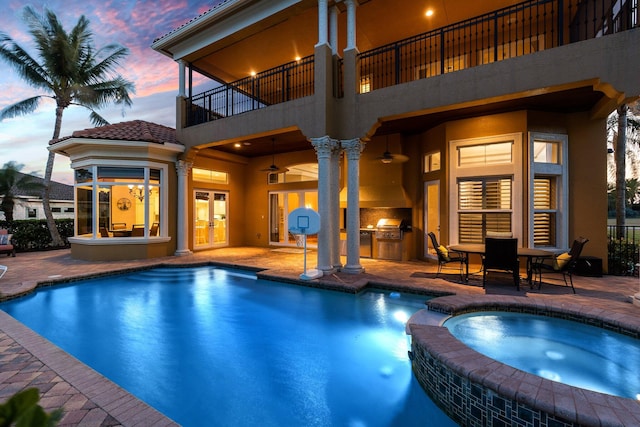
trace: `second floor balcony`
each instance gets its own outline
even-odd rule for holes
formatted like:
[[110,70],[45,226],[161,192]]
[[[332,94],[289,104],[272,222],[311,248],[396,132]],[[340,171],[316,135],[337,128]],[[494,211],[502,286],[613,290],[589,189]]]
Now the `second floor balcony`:
[[[363,93],[420,79],[427,78],[496,62],[639,27],[640,17],[639,0],[531,0],[501,8],[451,24],[372,48],[358,54],[355,73],[358,79],[357,92]],[[304,97],[314,95],[315,77],[314,54],[301,58],[235,81],[221,83],[216,88],[188,97],[186,126],[208,122]],[[333,94],[337,97],[343,97],[343,60],[334,54],[332,70]]]

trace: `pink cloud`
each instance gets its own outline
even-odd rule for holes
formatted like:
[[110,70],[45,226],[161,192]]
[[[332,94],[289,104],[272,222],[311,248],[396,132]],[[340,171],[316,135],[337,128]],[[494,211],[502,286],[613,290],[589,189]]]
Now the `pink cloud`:
[[[70,31],[83,13],[90,21],[90,28],[94,35],[94,45],[99,48],[111,43],[117,43],[129,49],[130,53],[121,63],[116,72],[136,84],[136,93],[132,96],[135,110],[136,101],[143,102],[148,97],[158,93],[177,93],[178,85],[178,68],[175,62],[150,48],[152,41],[174,30],[214,6],[219,1],[205,0],[109,0],[101,2],[82,0],[36,0],[29,2],[36,11],[43,11],[47,8],[55,12],[66,30]],[[33,42],[22,19],[24,3],[22,0],[5,0],[3,12],[0,16],[0,31],[4,31],[37,59],[37,54],[32,50]],[[9,75],[0,79],[0,108],[42,92],[35,91],[20,80],[13,71],[8,71]],[[159,114],[165,114],[167,107],[171,110],[175,107],[169,96],[169,105],[158,105]],[[145,114],[153,118],[153,104],[145,105]],[[28,132],[21,128],[22,137],[29,138]],[[4,70],[7,64],[0,63]],[[132,117],[131,113],[127,112],[128,117]]]

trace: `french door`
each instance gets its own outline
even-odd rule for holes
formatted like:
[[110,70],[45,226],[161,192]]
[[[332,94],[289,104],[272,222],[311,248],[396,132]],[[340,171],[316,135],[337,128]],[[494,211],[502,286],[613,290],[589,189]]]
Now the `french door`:
[[194,190],[194,208],[195,218],[193,234],[194,236],[194,249],[200,249],[224,246],[228,245],[228,192],[205,190]]
[[424,201],[425,205],[424,212],[424,254],[425,258],[438,258],[435,254],[435,249],[431,247],[431,242],[428,236],[428,232],[434,232],[440,242],[440,181],[430,181],[425,183],[424,188]]
[[[318,210],[317,195],[317,190],[297,190],[293,191],[269,192],[269,199],[270,220],[269,231],[269,244],[273,245],[292,246],[300,245],[301,241],[296,241],[296,237],[288,232],[289,227],[288,222],[288,215],[294,210],[301,207],[305,207]],[[311,247],[317,247],[317,235],[309,235],[307,238],[307,244]]]

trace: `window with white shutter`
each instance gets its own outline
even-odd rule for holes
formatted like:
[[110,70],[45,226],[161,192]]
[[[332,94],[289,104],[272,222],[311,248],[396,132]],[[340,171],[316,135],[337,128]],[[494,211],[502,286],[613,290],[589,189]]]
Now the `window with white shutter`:
[[529,221],[530,237],[535,247],[565,249],[568,245],[568,231],[567,216],[568,200],[567,151],[568,139],[566,135],[554,134],[531,133],[529,137],[529,146],[531,151],[530,166],[532,173],[532,179],[529,185],[530,192],[529,209],[531,214]]

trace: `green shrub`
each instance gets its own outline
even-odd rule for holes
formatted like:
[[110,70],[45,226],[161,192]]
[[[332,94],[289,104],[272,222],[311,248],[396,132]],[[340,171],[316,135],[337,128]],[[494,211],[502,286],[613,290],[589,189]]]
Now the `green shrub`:
[[630,275],[634,273],[635,264],[639,262],[638,257],[638,249],[640,245],[622,240],[610,239],[608,245],[608,273],[614,275]]
[[[51,238],[48,226],[45,220],[17,220],[12,222],[0,221],[0,228],[5,228],[9,230],[9,233],[13,234],[13,243],[17,252],[40,251],[52,249],[59,249],[51,246]],[[56,225],[60,234],[63,239],[65,248],[69,248],[68,238],[74,235],[74,219],[57,219]]]
[[49,427],[57,425],[62,416],[62,409],[58,409],[48,414],[44,410],[38,403],[39,399],[39,392],[37,388],[30,388],[17,393],[10,397],[8,401],[0,405],[0,427],[8,427],[12,426],[19,427]]

